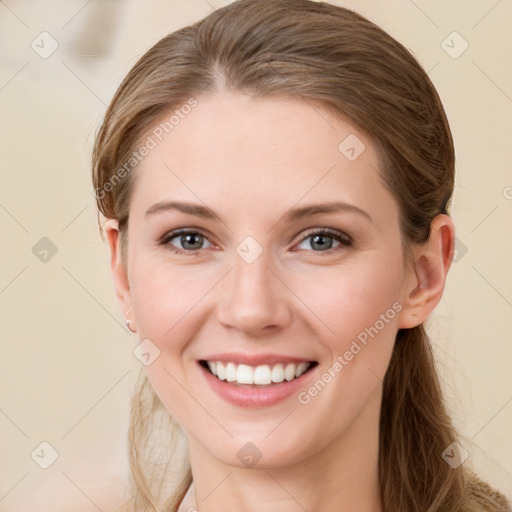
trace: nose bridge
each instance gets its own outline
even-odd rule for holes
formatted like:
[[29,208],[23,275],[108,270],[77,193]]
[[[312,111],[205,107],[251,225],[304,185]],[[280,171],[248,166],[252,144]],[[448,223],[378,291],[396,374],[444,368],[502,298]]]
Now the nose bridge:
[[282,326],[288,320],[287,307],[283,290],[283,284],[276,277],[270,268],[271,264],[269,257],[270,251],[259,249],[249,241],[249,245],[240,244],[233,258],[233,267],[222,289],[223,296],[218,304],[218,312],[221,323],[247,331],[258,331],[270,327]]

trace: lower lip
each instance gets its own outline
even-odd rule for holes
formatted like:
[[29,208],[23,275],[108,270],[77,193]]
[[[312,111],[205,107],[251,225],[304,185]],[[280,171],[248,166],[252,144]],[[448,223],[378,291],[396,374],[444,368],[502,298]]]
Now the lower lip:
[[281,401],[298,392],[305,382],[315,370],[316,366],[302,374],[301,376],[290,381],[285,381],[264,387],[245,387],[237,385],[227,381],[221,381],[198,363],[199,366],[207,382],[218,396],[230,403],[236,406],[252,408],[259,408],[271,406]]

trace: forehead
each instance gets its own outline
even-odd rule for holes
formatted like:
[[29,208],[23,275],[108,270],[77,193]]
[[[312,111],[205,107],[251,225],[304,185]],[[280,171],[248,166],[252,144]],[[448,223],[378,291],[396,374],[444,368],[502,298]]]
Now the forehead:
[[202,200],[216,211],[215,206],[226,211],[232,204],[240,215],[242,208],[262,215],[261,205],[290,207],[298,202],[317,202],[327,199],[332,200],[349,201],[366,210],[393,207],[393,199],[384,187],[378,175],[379,161],[373,142],[348,118],[336,117],[319,103],[297,97],[273,98],[253,98],[238,92],[222,92],[211,96],[195,98],[196,106],[181,110],[177,107],[166,113],[148,134],[154,146],[142,160],[137,168],[132,201],[133,208],[141,208],[162,199],[179,198],[194,201]]

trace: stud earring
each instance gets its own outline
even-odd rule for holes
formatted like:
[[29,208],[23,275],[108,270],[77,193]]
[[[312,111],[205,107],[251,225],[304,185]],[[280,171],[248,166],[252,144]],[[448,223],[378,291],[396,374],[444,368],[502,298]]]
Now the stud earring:
[[[128,330],[132,333],[138,332],[137,331],[132,329],[130,326],[130,321],[129,319],[125,319],[125,323]],[[127,310],[126,314],[128,315],[129,312]]]

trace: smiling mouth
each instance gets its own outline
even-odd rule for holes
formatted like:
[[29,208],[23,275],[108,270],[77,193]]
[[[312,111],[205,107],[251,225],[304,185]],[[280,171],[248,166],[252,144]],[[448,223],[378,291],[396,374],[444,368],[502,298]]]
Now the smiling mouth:
[[238,364],[231,362],[212,361],[200,360],[199,364],[218,379],[224,381],[237,385],[251,387],[262,387],[271,386],[286,381],[293,381],[319,364],[315,361],[304,362],[296,363],[280,363],[269,365],[264,365],[252,366],[244,364]]

